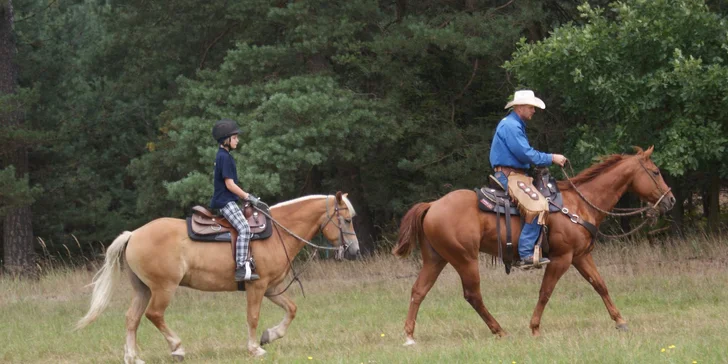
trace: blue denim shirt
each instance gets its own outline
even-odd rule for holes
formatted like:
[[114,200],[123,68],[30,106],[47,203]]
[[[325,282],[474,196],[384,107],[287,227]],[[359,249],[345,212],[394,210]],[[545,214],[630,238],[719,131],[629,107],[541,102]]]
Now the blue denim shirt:
[[499,166],[505,166],[522,169],[529,169],[531,164],[538,166],[549,166],[553,163],[551,154],[538,151],[531,147],[528,141],[525,131],[526,125],[515,112],[512,111],[504,118],[498,124],[492,143],[490,153],[490,162],[492,167]]

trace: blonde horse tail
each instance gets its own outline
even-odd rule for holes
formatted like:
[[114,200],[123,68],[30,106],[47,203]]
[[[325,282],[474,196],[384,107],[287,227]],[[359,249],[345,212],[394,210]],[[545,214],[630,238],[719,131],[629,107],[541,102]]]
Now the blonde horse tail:
[[415,205],[405,214],[400,225],[398,243],[392,250],[392,254],[400,258],[408,256],[415,248],[415,242],[420,240],[423,232],[422,220],[432,204],[423,202]]
[[91,302],[91,307],[84,317],[76,323],[75,330],[80,330],[92,322],[105,310],[109,303],[121,270],[120,263],[122,255],[125,250],[127,244],[133,233],[126,230],[116,238],[106,251],[104,264],[94,277],[91,284],[88,286],[93,286],[93,292]]

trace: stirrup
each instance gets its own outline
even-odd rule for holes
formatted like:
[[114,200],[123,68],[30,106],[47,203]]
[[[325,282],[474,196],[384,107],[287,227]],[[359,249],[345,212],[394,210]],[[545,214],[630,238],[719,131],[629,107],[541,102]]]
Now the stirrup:
[[257,280],[260,278],[258,274],[254,273],[249,261],[246,261],[242,267],[236,268],[235,276],[235,280],[239,282],[242,281],[252,281]]
[[492,175],[489,175],[490,180],[493,182],[504,191],[506,191],[507,192],[505,188],[497,178]]

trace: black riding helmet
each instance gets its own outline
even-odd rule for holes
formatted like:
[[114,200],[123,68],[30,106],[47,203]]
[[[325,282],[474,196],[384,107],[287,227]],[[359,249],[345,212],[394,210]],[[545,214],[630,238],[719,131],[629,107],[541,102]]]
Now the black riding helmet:
[[220,145],[224,140],[233,135],[239,134],[240,130],[236,122],[230,119],[221,119],[214,124],[212,131],[212,136]]

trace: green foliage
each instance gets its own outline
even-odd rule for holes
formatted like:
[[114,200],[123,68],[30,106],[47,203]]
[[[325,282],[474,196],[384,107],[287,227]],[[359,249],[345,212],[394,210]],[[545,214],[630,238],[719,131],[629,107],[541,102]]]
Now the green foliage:
[[[502,2],[487,0],[470,2],[408,1],[402,14],[397,2],[355,0],[346,2],[257,0],[240,2],[152,1],[99,2],[19,0],[15,4],[24,128],[0,129],[0,145],[21,144],[31,146],[29,183],[46,191],[33,203],[34,231],[50,244],[71,243],[71,233],[84,242],[102,241],[159,216],[183,216],[190,205],[209,203],[216,145],[210,136],[211,125],[219,118],[234,118],[244,127],[239,149],[235,154],[242,187],[272,203],[311,193],[349,192],[372,236],[388,229],[413,202],[437,198],[455,188],[469,188],[486,183],[489,142],[512,88],[510,72],[548,97],[549,109],[529,124],[532,144],[546,151],[571,150],[570,157],[584,166],[593,155],[622,151],[632,144],[656,144],[659,163],[672,173],[706,169],[725,158],[724,85],[725,32],[722,19],[695,1],[668,1],[617,3],[607,12],[596,9],[607,1],[596,0],[581,8],[581,19],[573,2],[563,0]],[[574,23],[554,31],[548,40],[536,44],[553,28],[572,19]],[[501,65],[513,55],[519,38],[526,38],[505,70]],[[722,3],[714,1],[710,5],[719,11]],[[7,187],[18,182],[7,177]]]
[[578,128],[577,140],[573,145],[572,157],[583,165],[589,162],[589,156],[626,151],[632,145],[656,145],[655,161],[673,175],[680,175],[692,170],[711,170],[715,164],[725,164],[725,146],[728,142],[726,123],[727,89],[724,81],[727,74],[726,57],[728,29],[723,18],[709,11],[701,0],[667,0],[645,1],[636,0],[612,3],[607,11],[584,4],[580,8],[586,25],[568,25],[555,30],[550,37],[536,44],[521,43],[512,61],[506,63],[507,69],[515,72],[521,82],[555,96],[563,109],[571,115],[572,125]]
[[0,169],[0,217],[4,217],[8,213],[14,209],[32,204],[42,194],[42,189],[38,186],[30,187],[27,175],[20,178],[16,177],[15,167],[11,166],[6,168]]
[[[355,174],[361,181],[361,190],[371,209],[401,212],[417,199],[437,197],[455,187],[469,187],[482,183],[487,167],[488,138],[503,112],[491,113],[491,109],[501,110],[508,91],[492,92],[489,85],[504,78],[503,70],[492,66],[508,55],[521,30],[509,25],[515,21],[526,21],[535,14],[528,12],[521,18],[512,11],[500,15],[485,11],[471,14],[452,10],[430,17],[415,13],[394,25],[374,2],[360,1],[338,4],[322,1],[308,1],[272,8],[254,23],[258,29],[276,29],[275,37],[262,33],[255,38],[238,40],[218,69],[210,68],[179,80],[179,98],[169,101],[164,116],[170,119],[153,151],[131,164],[130,172],[136,177],[142,198],[161,193],[153,181],[166,181],[168,204],[183,207],[208,201],[216,145],[209,136],[213,121],[225,117],[236,119],[243,125],[242,144],[236,157],[242,187],[272,201],[297,197],[315,169],[322,176],[314,188],[318,193],[347,187]],[[144,203],[150,213],[157,207]]]

